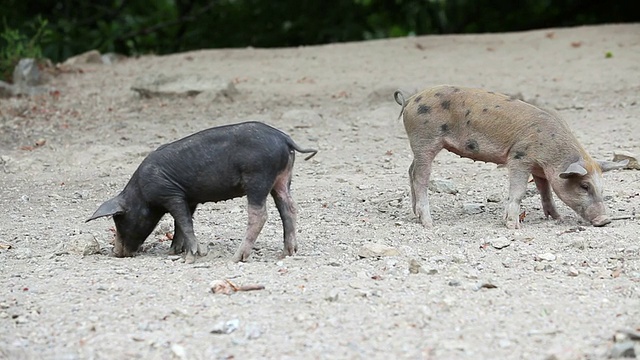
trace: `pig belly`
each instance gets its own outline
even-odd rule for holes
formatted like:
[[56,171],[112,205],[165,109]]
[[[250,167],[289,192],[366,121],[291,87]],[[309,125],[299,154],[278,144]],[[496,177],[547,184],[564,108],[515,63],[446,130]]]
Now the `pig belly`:
[[506,164],[508,157],[508,151],[500,150],[494,146],[488,146],[484,144],[478,144],[477,142],[469,140],[463,141],[454,141],[445,138],[443,146],[445,149],[461,157],[468,158],[477,161],[489,162],[497,164]]

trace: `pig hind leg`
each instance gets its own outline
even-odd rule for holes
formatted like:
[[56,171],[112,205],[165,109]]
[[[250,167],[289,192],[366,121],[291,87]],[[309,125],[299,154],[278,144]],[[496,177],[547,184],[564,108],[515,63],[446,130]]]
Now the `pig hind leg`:
[[[180,224],[174,218],[174,235],[168,254],[171,255],[181,254],[184,250],[184,239],[182,233],[180,229]],[[192,220],[197,206],[194,206],[189,209],[191,214]],[[198,251],[200,252],[200,248]]]
[[292,170],[291,165],[285,172],[278,176],[271,193],[282,220],[284,237],[284,255],[289,256],[294,255],[297,250],[296,231],[296,223],[297,213],[294,201],[290,193],[290,189]]
[[505,211],[506,227],[512,229],[520,228],[520,221],[519,217],[520,213],[520,204],[526,192],[526,188],[530,172],[527,170],[522,170],[515,166],[509,166],[509,195]]
[[272,182],[265,179],[257,179],[252,183],[257,183],[262,185],[255,187],[250,185],[246,190],[248,201],[248,223],[244,239],[240,246],[232,258],[234,262],[244,261],[248,260],[256,240],[264,225],[268,217],[266,205],[266,199],[271,189]]
[[554,219],[560,219],[561,217],[557,211],[553,200],[551,188],[549,183],[547,179],[533,175],[533,179],[540,194],[544,213],[547,218],[550,216]]

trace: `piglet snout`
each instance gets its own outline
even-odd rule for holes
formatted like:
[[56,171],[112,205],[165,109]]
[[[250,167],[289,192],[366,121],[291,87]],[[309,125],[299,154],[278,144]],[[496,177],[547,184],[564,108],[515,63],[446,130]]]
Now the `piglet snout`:
[[610,223],[611,221],[611,219],[606,215],[601,215],[591,220],[592,225],[597,227],[601,227],[606,225]]

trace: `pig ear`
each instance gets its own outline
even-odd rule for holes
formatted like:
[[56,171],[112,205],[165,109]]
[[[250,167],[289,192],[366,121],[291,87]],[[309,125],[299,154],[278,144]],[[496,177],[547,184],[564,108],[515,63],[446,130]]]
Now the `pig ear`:
[[559,174],[560,178],[566,179],[571,177],[578,176],[583,176],[587,174],[587,170],[579,162],[575,162],[571,164],[570,164],[565,171]]
[[125,211],[124,207],[121,204],[120,198],[121,197],[117,196],[103,203],[95,212],[92,216],[85,221],[86,222],[102,217],[120,214],[124,213]]
[[605,172],[617,169],[621,169],[625,167],[629,162],[629,161],[630,160],[626,159],[618,162],[604,161],[599,160],[598,163],[600,165],[602,172]]

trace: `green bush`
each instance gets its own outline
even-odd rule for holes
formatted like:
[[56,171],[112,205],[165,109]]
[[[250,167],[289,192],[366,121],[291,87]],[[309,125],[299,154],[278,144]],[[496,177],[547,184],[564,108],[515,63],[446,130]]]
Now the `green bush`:
[[43,58],[42,43],[51,33],[47,28],[48,24],[48,20],[37,17],[28,27],[32,29],[33,34],[30,36],[19,31],[19,30],[10,28],[6,23],[6,19],[3,19],[4,26],[4,30],[0,35],[0,78],[11,82],[13,70],[18,62],[23,58],[33,58],[40,61]]

